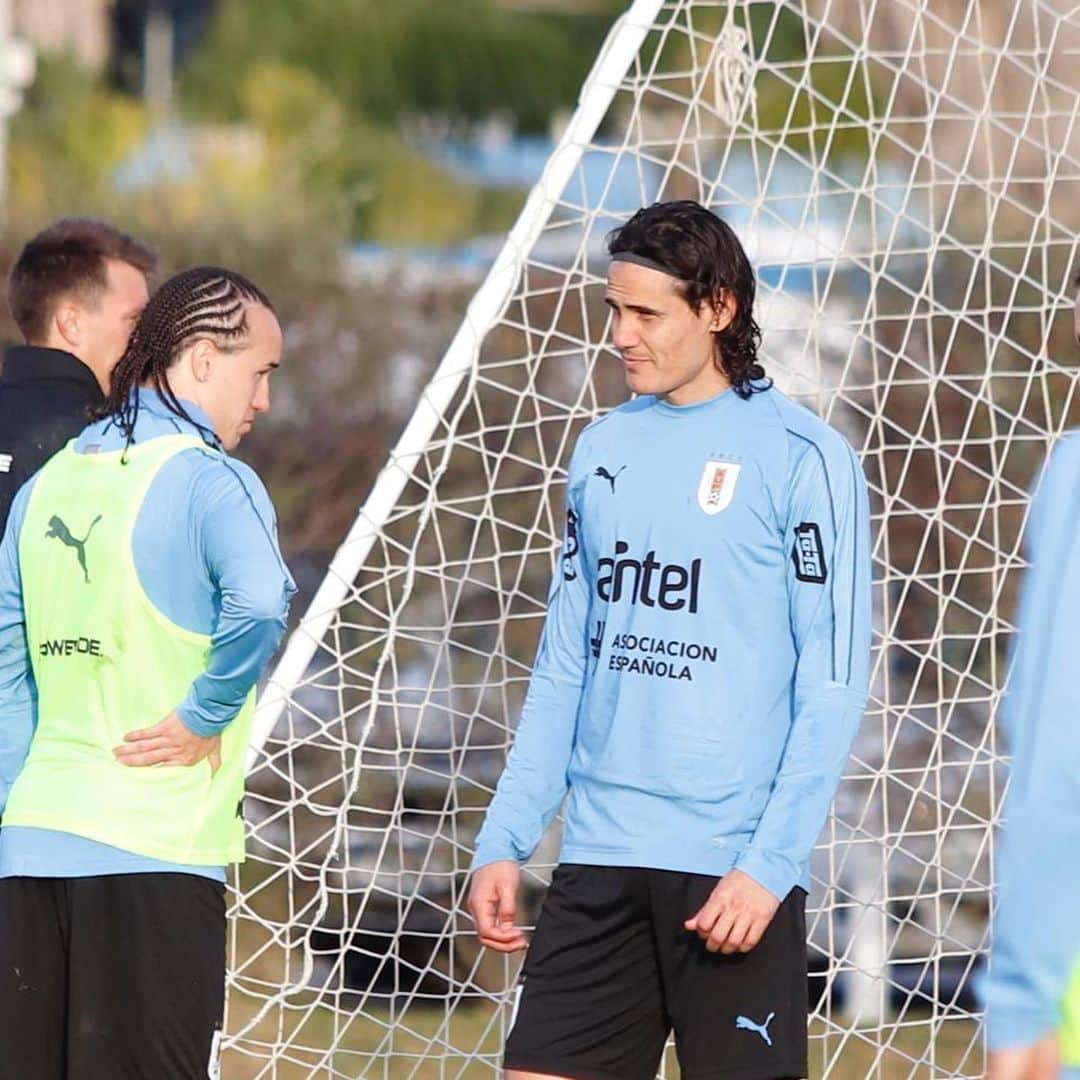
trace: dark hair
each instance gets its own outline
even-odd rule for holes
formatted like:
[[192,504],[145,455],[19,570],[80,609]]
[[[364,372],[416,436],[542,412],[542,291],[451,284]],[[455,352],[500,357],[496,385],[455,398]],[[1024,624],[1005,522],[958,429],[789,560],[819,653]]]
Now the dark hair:
[[755,276],[739,239],[724,221],[695,201],[685,200],[654,204],[638,211],[625,224],[608,234],[607,245],[610,255],[629,253],[649,260],[678,280],[678,291],[696,313],[704,302],[714,303],[723,291],[731,292],[737,309],[730,325],[716,334],[717,362],[740,397],[747,398],[771,385],[757,356],[762,333],[754,320]]
[[107,286],[107,258],[125,262],[148,276],[156,267],[156,257],[148,248],[127,234],[103,221],[73,217],[60,219],[41,232],[24,246],[10,273],[8,283],[8,303],[13,317],[28,344],[44,340],[57,300],[71,295],[90,307],[97,305]]
[[126,349],[112,373],[110,391],[104,404],[93,414],[95,419],[115,417],[129,444],[132,440],[139,407],[138,387],[149,382],[162,396],[168,408],[176,415],[192,423],[214,442],[217,438],[190,416],[174,393],[166,373],[187,345],[200,338],[209,339],[222,352],[236,351],[246,344],[248,329],[246,305],[255,302],[274,312],[270,299],[252,282],[237,272],[215,267],[198,267],[181,272],[167,280],[149,301],[138,319]]

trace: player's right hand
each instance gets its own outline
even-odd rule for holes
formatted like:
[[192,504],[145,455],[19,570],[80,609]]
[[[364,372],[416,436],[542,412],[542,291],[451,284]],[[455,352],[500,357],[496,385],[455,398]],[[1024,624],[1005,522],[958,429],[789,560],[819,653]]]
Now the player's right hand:
[[190,767],[207,758],[213,776],[221,765],[221,736],[201,737],[190,731],[185,725],[178,712],[174,710],[161,722],[151,727],[125,733],[123,744],[113,749],[114,757],[120,763],[128,766],[141,767],[157,765],[183,766]]
[[516,861],[506,860],[487,864],[475,872],[468,899],[468,907],[476,926],[479,938],[483,946],[500,952],[511,953],[525,949],[528,943],[524,932],[515,925],[520,879],[520,868]]

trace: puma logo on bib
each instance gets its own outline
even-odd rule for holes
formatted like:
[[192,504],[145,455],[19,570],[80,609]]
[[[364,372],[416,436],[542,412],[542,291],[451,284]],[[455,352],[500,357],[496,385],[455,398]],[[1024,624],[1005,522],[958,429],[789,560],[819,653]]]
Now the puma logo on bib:
[[74,549],[79,564],[82,569],[86,583],[90,582],[86,560],[85,544],[94,528],[101,519],[101,515],[97,516],[91,524],[86,534],[81,540],[73,536],[68,527],[56,514],[49,519],[49,528],[45,534],[46,538],[54,538],[59,540],[66,546]]

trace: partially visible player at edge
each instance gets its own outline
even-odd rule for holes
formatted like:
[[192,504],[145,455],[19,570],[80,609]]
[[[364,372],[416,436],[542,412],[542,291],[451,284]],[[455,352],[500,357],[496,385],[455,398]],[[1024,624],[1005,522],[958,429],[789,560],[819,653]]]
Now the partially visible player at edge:
[[807,983],[804,909],[810,852],[822,826],[867,698],[870,624],[870,554],[866,484],[856,456],[839,433],[771,387],[758,360],[754,273],[732,229],[696,202],[674,202],[645,208],[610,236],[607,299],[628,385],[638,396],[585,429],[569,463],[566,536],[541,643],[514,747],[478,840],[469,905],[484,945],[507,953],[527,947],[516,925],[520,869],[567,795],[563,848],[527,958],[504,1059],[511,1080],[540,1076],[653,1080],[670,1029],[674,1029],[683,1076],[800,1077],[807,1075]]
[[[1025,578],[1018,618],[1018,637],[1002,721],[1013,759],[998,859],[999,901],[994,921],[989,970],[983,986],[987,1002],[988,1080],[1080,1080],[1080,922],[1075,901],[1080,888],[1080,800],[1076,794],[1080,768],[1080,686],[1075,675],[1080,628],[1080,430],[1063,437],[1054,448],[1033,499],[1025,538],[1030,565]],[[1080,345],[1080,293],[1074,305],[1074,332]],[[1073,283],[1080,290],[1080,274]]]
[[39,1080],[116,1080],[121,1077],[188,1078],[217,1076],[225,974],[225,864],[242,860],[244,771],[257,679],[283,633],[293,582],[280,556],[272,503],[255,472],[228,456],[270,404],[269,377],[280,361],[283,336],[269,300],[253,283],[232,271],[204,266],[176,275],[149,301],[116,368],[100,416],[17,493],[0,554],[0,737],[9,742],[32,728],[20,715],[31,711],[35,722],[24,765],[16,776],[0,775],[0,1032],[5,1074]]

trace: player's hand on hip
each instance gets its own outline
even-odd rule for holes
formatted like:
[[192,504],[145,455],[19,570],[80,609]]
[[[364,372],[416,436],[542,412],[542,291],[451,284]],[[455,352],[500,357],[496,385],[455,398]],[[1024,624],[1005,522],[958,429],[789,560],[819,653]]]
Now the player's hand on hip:
[[987,1080],[1058,1080],[1061,1074],[1060,1046],[1056,1032],[1051,1032],[1032,1045],[1020,1047],[1013,1047],[990,1052],[987,1062]]
[[139,767],[155,765],[192,766],[205,758],[209,759],[211,772],[215,774],[221,763],[221,736],[201,737],[190,731],[175,710],[159,723],[151,727],[130,732],[125,735],[124,743],[114,749],[114,756],[121,764]]
[[727,954],[746,953],[757,945],[778,909],[780,903],[771,892],[742,871],[730,870],[718,883],[701,909],[683,924],[685,929],[698,934],[706,944],[707,951]]
[[523,931],[515,926],[520,879],[520,869],[516,861],[504,860],[487,864],[475,872],[468,899],[468,908],[475,923],[480,941],[487,948],[506,953],[519,951],[527,947],[527,939]]

